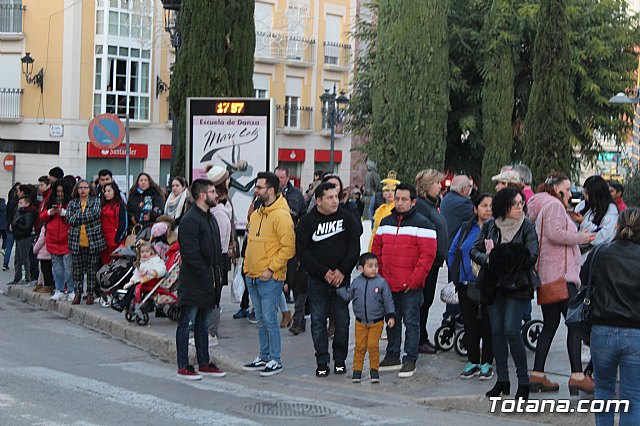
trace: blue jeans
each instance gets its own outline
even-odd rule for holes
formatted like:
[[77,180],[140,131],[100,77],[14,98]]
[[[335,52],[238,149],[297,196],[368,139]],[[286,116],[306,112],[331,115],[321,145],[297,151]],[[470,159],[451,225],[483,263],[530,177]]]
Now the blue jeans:
[[184,305],[180,307],[179,321],[176,331],[176,338],[177,358],[178,368],[184,368],[189,365],[189,358],[188,354],[189,344],[189,334],[193,329],[194,335],[198,365],[203,366],[209,364],[210,360],[208,349],[208,329],[210,324],[213,311],[213,307],[209,308],[204,308],[188,305]]
[[281,341],[279,324],[278,319],[278,313],[280,297],[283,295],[283,281],[278,281],[272,278],[267,281],[261,281],[257,278],[245,277],[245,282],[253,305],[255,310],[255,314],[258,327],[260,359],[266,361],[274,360],[281,363]]
[[[595,399],[609,400],[615,398],[615,391],[617,375],[619,370],[620,380],[619,399],[629,400],[629,411],[626,413],[620,412],[620,426],[640,424],[640,329],[622,328],[594,325],[591,334],[591,352],[594,369],[595,381]],[[596,426],[614,425],[614,412],[604,412],[595,414]]]
[[329,307],[332,307],[335,318],[335,333],[333,339],[333,356],[334,362],[345,362],[348,351],[349,329],[350,317],[348,305],[345,301],[338,296],[335,288],[322,280],[319,280],[310,276],[308,280],[308,296],[311,319],[311,332],[314,345],[317,364],[322,365],[329,364],[330,360],[329,349],[329,341],[327,329],[327,321],[329,313]]
[[57,291],[64,292],[65,284],[67,288],[67,292],[70,293],[74,292],[74,287],[72,259],[71,254],[59,255],[52,255],[52,270],[54,278],[55,288]]
[[8,269],[11,255],[14,243],[14,238],[12,233],[11,232],[7,232],[6,240],[5,253],[3,261],[3,266]]
[[421,330],[420,325],[421,306],[423,303],[423,289],[412,290],[407,293],[403,292],[392,292],[396,315],[396,322],[393,328],[387,327],[388,342],[385,359],[400,360],[400,349],[402,337],[402,328],[403,322],[405,327],[405,336],[404,351],[406,354],[402,362],[412,361],[415,362],[418,358],[418,348]]
[[507,297],[498,292],[493,303],[488,307],[492,332],[494,354],[496,361],[497,381],[509,381],[508,362],[509,350],[516,366],[516,371],[519,385],[529,385],[526,351],[521,333],[521,327],[523,315],[527,304],[530,304],[530,300],[518,299]]

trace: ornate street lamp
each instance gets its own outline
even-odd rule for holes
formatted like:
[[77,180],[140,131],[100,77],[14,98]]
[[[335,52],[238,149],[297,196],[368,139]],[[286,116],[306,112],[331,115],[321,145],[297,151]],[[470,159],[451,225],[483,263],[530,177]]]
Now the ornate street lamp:
[[341,91],[339,96],[337,96],[336,89],[335,83],[331,94],[327,88],[320,97],[322,105],[322,110],[323,118],[329,127],[331,132],[330,141],[330,171],[333,172],[334,168],[335,136],[335,127],[337,123],[337,114],[339,109],[344,107],[350,100],[344,95],[344,91]]
[[640,142],[638,134],[640,130],[640,122],[639,124],[640,116],[639,106],[640,100],[640,87],[637,87],[634,92],[635,98],[628,97],[625,93],[621,92],[610,98],[608,103],[633,104],[634,111],[633,124],[631,162],[635,170],[639,169],[640,163]]
[[44,72],[42,67],[36,75],[32,74],[34,60],[27,51],[25,56],[21,58],[22,66],[23,73],[25,77],[28,84],[33,84],[40,88],[41,93],[43,93],[44,77]]

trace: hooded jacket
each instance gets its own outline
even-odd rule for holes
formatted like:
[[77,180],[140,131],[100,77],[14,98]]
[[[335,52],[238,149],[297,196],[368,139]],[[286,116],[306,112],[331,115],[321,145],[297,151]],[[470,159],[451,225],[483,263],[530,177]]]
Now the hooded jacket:
[[246,275],[251,278],[257,278],[268,268],[273,274],[273,278],[278,281],[284,281],[286,277],[287,261],[295,256],[295,233],[288,205],[285,199],[280,193],[272,205],[268,206],[261,206],[251,214],[247,234],[247,246],[243,270]]
[[29,237],[33,234],[37,213],[37,209],[35,205],[31,205],[21,208],[17,208],[15,214],[11,227],[15,240],[21,240]]
[[[44,210],[40,215],[40,219],[41,223],[46,224],[47,229],[45,239],[47,251],[51,254],[56,255],[65,255],[70,253],[68,243],[70,226],[64,216],[56,215],[49,215],[50,210]],[[63,205],[63,215],[66,214],[66,209],[67,205]]]
[[349,287],[341,287],[337,289],[337,293],[345,302],[353,301],[352,306],[355,317],[359,322],[367,324],[372,324],[380,321],[384,319],[395,318],[395,309],[391,291],[385,279],[378,275],[373,278],[369,278],[360,273],[351,283]]
[[396,209],[392,210],[392,214],[383,219],[373,239],[372,251],[378,258],[380,275],[386,279],[392,291],[397,292],[407,290],[402,284],[407,283],[411,289],[416,290],[423,288],[425,284],[425,280],[432,267],[437,267],[434,263],[437,247],[437,235],[430,221],[414,208],[403,214],[399,214]]
[[536,265],[541,282],[546,283],[554,281],[564,275],[568,282],[573,282],[579,289],[580,285],[580,252],[579,247],[582,237],[574,223],[568,215],[564,206],[560,200],[544,191],[532,196],[528,204],[528,214],[531,220],[535,222],[536,232],[541,243],[538,261]]

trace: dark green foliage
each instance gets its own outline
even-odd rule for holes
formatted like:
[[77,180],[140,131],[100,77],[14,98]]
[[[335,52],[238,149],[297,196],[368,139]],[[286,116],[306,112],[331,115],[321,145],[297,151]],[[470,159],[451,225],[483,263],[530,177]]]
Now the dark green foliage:
[[255,39],[254,14],[254,0],[183,0],[180,18],[182,42],[175,65],[171,82],[170,103],[177,116],[179,145],[174,168],[171,173],[175,176],[185,176],[186,109],[186,98],[191,97],[253,97],[253,74]]
[[366,144],[364,149],[378,164],[378,169],[382,171],[393,169],[397,171],[401,180],[412,181],[419,170],[427,167],[440,169],[444,166],[447,126],[447,115],[449,108],[449,75],[447,15],[449,2],[445,0],[381,0],[379,4],[375,62],[373,66],[371,87],[372,111],[371,141]]
[[481,71],[484,81],[482,92],[482,104],[483,138],[485,149],[482,164],[482,188],[488,188],[492,186],[490,180],[491,176],[498,173],[501,167],[511,162],[511,158],[513,142],[512,131],[512,121],[514,102],[514,52],[517,40],[515,30],[515,16],[511,0],[493,0],[492,6],[486,16],[482,31],[482,38],[485,43],[483,50],[483,60]]
[[572,151],[569,139],[568,117],[570,78],[570,54],[568,36],[568,29],[565,11],[565,0],[542,0],[538,18],[538,30],[534,46],[533,79],[529,109],[525,123],[525,136],[524,159],[531,169],[534,182],[538,183],[544,180],[545,175],[551,172],[562,172],[568,175],[571,171]]
[[636,174],[633,176],[628,178],[624,183],[624,193],[623,197],[626,204],[630,207],[640,207],[640,174]]

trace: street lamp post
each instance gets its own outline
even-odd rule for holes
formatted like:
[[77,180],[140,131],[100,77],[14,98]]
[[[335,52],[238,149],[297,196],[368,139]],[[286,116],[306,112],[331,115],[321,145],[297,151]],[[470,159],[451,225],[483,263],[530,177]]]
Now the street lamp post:
[[640,146],[639,133],[640,129],[639,118],[640,113],[639,109],[640,99],[640,85],[638,85],[635,90],[632,98],[621,92],[610,98],[608,103],[613,103],[632,104],[634,109],[633,122],[632,147],[631,160],[634,170],[637,171],[640,163]]
[[334,162],[335,146],[335,127],[337,123],[337,115],[339,107],[346,105],[349,101],[342,90],[339,96],[337,96],[336,89],[336,85],[334,84],[332,93],[329,92],[329,89],[325,89],[324,92],[320,97],[322,105],[322,111],[323,117],[330,128],[330,171],[333,173],[335,161]]
[[[175,50],[176,61],[181,42],[181,37],[179,23],[181,0],[161,0],[164,8],[164,19],[165,31],[170,34],[171,44]],[[172,130],[171,145],[170,174],[172,178],[178,150],[178,127],[177,118],[174,110],[171,109]]]

